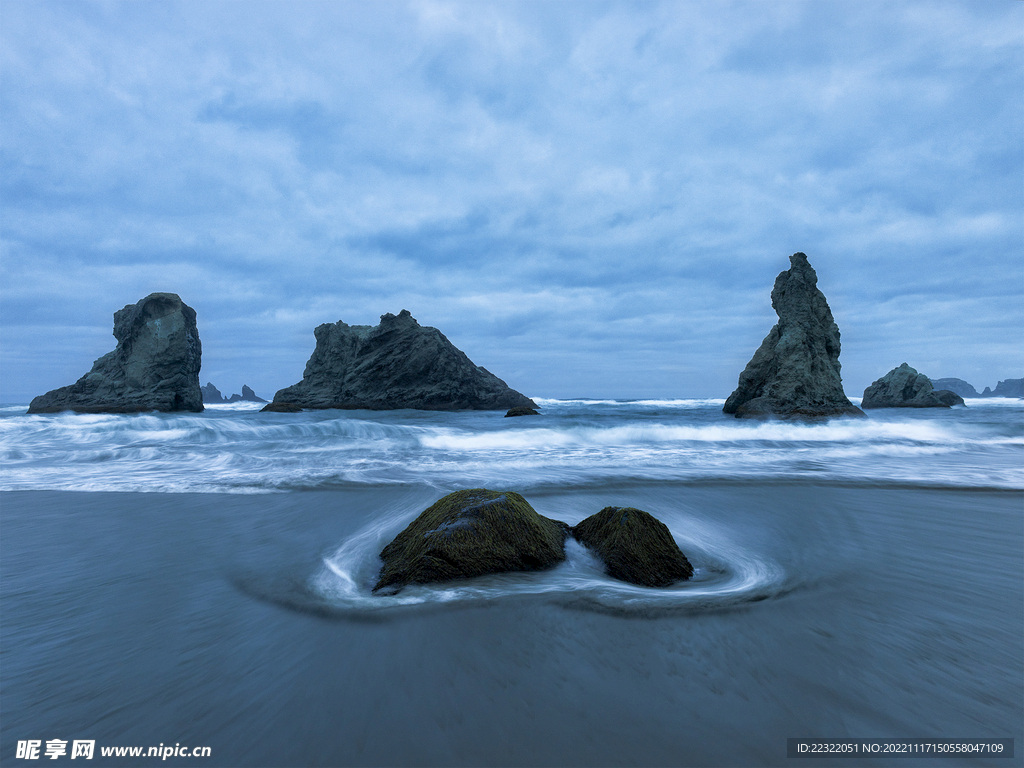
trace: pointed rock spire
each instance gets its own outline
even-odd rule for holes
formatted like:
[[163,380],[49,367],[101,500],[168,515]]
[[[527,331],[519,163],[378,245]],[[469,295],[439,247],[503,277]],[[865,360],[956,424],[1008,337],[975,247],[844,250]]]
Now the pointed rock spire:
[[843,392],[840,371],[840,334],[825,297],[817,287],[817,276],[804,253],[798,252],[790,257],[791,268],[777,276],[771,295],[772,305],[780,317],[739,377],[738,386],[726,402],[723,411],[737,417],[809,419],[846,415],[863,416],[863,412],[852,404]]

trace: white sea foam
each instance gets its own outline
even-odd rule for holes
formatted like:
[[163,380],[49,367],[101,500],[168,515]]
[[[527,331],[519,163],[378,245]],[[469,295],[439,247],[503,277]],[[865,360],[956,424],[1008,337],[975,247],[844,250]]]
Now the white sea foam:
[[259,411],[268,404],[265,402],[241,401],[236,401],[232,403],[204,404],[204,409],[216,412],[250,412]]
[[564,399],[566,400],[534,397],[533,400],[542,408],[557,408],[561,409],[582,406],[616,406],[626,409],[631,408],[644,407],[681,408],[699,408],[709,406],[723,406],[726,399],[705,398],[677,399],[616,400],[600,399]]
[[1024,488],[1024,402],[981,400],[980,405],[953,411],[872,412],[868,419],[839,419],[818,423],[742,421],[722,415],[718,402],[671,409],[611,401],[582,409],[562,401],[543,416],[506,420],[496,413],[356,412],[329,411],[283,414],[225,408],[197,414],[72,414],[34,415],[0,410],[0,490],[45,489],[266,492],[354,483],[416,483],[508,486],[511,479],[519,487],[573,485],[622,480],[692,480],[750,478],[798,478]]
[[883,439],[943,442],[958,438],[956,429],[942,424],[923,422],[884,423],[856,420],[846,420],[817,424],[802,424],[787,422],[763,422],[729,421],[708,425],[671,425],[656,423],[638,423],[609,427],[528,428],[481,433],[469,433],[446,430],[423,434],[419,439],[425,447],[464,450],[512,449],[580,445],[628,445],[673,442],[729,443],[746,442],[802,443],[807,442],[869,441]]

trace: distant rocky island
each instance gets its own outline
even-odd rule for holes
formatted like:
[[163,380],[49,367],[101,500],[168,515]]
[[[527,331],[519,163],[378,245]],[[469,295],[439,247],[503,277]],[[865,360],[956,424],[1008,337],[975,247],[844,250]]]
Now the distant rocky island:
[[790,257],[790,269],[779,274],[771,293],[772,306],[780,318],[740,375],[737,388],[726,401],[723,412],[740,417],[798,419],[814,419],[838,416],[864,416],[863,412],[851,403],[843,391],[840,370],[840,334],[824,295],[817,287],[817,277],[805,254],[798,251]]
[[241,394],[234,393],[228,398],[224,398],[221,392],[209,381],[206,386],[201,387],[202,397],[204,404],[224,404],[238,402],[250,402],[267,403],[268,401],[257,396],[253,390],[243,383]]
[[956,378],[942,378],[938,379],[930,379],[933,388],[937,390],[946,390],[951,391],[963,398],[976,398],[980,396],[973,386],[964,380]]
[[198,377],[201,365],[201,345],[196,324],[196,313],[174,293],[153,293],[138,302],[115,312],[113,334],[118,341],[115,350],[97,359],[90,371],[73,384],[50,391],[33,399],[27,413],[50,413],[68,410],[87,413],[131,413],[147,411],[183,411],[200,412],[204,410]]
[[950,390],[935,390],[932,383],[927,377],[905,363],[903,363],[872,383],[864,392],[861,405],[863,409],[904,407],[909,408],[950,407],[954,405],[964,405],[963,397]]
[[981,394],[980,397],[1024,397],[1024,377],[1017,379],[1009,379],[998,382],[994,391],[990,390],[987,386]]
[[389,313],[382,315],[378,326],[351,326],[343,322],[323,324],[315,328],[316,346],[305,368],[302,380],[293,386],[279,390],[265,410],[286,412],[301,409],[364,409],[377,410],[410,409],[453,411],[460,410],[504,410],[520,407],[537,408],[536,404],[485,369],[476,365],[436,328],[420,326],[406,309],[396,315]]
[[935,389],[944,389],[949,390],[964,398],[997,397],[1024,397],[1024,378],[1008,379],[998,382],[994,391],[987,386],[982,393],[978,393],[974,386],[959,378],[942,378],[930,380]]

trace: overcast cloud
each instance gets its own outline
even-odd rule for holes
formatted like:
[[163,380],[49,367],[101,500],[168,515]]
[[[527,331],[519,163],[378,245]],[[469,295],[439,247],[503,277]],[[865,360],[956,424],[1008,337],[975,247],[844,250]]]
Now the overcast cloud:
[[172,291],[197,310],[203,349],[202,378],[229,394],[248,384],[264,397],[299,380],[319,323],[377,324],[380,314],[408,309],[423,324],[437,327],[473,359],[531,397],[725,397],[774,320],[769,289],[793,251],[806,251],[842,332],[844,385],[851,396],[903,361],[934,377],[960,376],[980,388],[1024,373],[1024,3],[1002,0],[951,2],[409,2],[4,2],[0,6],[2,152],[0,174],[0,400],[16,403],[74,381],[113,346],[112,312],[154,291]]

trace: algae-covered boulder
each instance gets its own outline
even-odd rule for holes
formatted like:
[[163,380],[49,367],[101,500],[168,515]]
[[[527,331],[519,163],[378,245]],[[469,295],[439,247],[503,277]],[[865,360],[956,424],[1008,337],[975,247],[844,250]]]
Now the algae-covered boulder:
[[520,494],[479,488],[454,492],[441,499],[425,511],[383,549],[380,556],[384,563],[374,592],[384,589],[395,592],[410,584],[423,584],[511,571],[532,571],[550,568],[565,560],[564,543],[569,531],[567,524],[540,516]]
[[620,580],[648,587],[664,587],[681,580],[689,579],[693,574],[693,567],[675,543],[667,526],[649,513],[630,507],[608,507],[583,520],[571,529],[572,535],[582,544],[595,551],[605,563],[608,575]]

